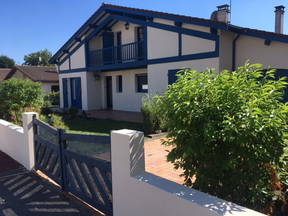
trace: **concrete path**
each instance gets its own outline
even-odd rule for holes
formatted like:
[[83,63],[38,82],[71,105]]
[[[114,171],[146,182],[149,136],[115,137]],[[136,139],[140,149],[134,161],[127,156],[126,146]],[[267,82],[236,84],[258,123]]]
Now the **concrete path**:
[[38,215],[45,216],[68,216],[84,215],[98,216],[100,215],[74,198],[65,194],[57,187],[32,172],[28,172],[18,163],[0,151],[0,216],[34,216]]

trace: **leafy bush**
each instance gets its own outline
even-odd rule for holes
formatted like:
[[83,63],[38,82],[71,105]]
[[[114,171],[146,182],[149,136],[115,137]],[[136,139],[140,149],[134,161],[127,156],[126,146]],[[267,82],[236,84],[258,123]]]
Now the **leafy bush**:
[[34,82],[30,80],[22,80],[14,78],[7,80],[0,83],[0,117],[6,120],[11,121],[17,124],[21,124],[22,118],[22,113],[25,111],[39,111],[43,103],[43,100],[41,84]]
[[50,107],[52,106],[56,106],[60,105],[60,92],[51,92],[47,94],[44,97],[44,101],[46,105]]
[[61,128],[65,129],[68,127],[65,124],[64,120],[63,120],[62,116],[55,114],[50,114],[48,115],[40,115],[40,119],[45,122],[56,128]]
[[[176,168],[183,168],[186,185],[219,197],[257,210],[262,209],[272,201],[273,195],[273,187],[269,167],[273,167],[277,172],[284,162],[282,156],[285,145],[285,133],[287,133],[288,105],[281,102],[286,84],[283,78],[275,81],[275,70],[264,71],[261,65],[252,65],[248,63],[233,72],[225,71],[218,74],[211,70],[204,72],[199,72],[192,70],[181,71],[178,75],[178,81],[169,87],[163,96],[159,98],[158,106],[159,112],[165,123],[168,130],[168,139],[164,144],[174,146],[168,155],[168,160],[174,163]],[[196,175],[196,181],[192,180]]]
[[152,98],[148,96],[144,98],[143,98],[141,111],[143,115],[143,129],[146,134],[154,133],[159,130],[161,130],[161,128],[162,124],[156,109],[157,108],[156,103],[157,105],[157,98],[156,96]]

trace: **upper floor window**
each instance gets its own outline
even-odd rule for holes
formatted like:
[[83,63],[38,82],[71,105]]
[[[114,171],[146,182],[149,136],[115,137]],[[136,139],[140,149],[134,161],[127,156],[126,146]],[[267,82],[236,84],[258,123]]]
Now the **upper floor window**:
[[137,41],[144,41],[144,27],[140,26],[141,27],[137,27],[136,30],[136,35],[137,39],[136,37]]
[[122,75],[118,75],[116,78],[116,89],[118,93],[121,93],[123,91],[122,82]]
[[147,93],[148,91],[148,81],[147,74],[137,74],[136,77],[136,84],[137,92],[143,93]]

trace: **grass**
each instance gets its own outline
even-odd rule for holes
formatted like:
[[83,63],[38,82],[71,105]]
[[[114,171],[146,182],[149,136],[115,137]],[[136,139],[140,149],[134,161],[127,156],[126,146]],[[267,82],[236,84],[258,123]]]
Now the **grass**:
[[86,119],[79,118],[76,118],[74,119],[68,119],[64,120],[64,123],[68,132],[74,133],[87,134],[101,135],[108,136],[112,130],[125,129],[140,130],[142,132],[143,128],[142,124],[138,123],[125,122],[109,120]]

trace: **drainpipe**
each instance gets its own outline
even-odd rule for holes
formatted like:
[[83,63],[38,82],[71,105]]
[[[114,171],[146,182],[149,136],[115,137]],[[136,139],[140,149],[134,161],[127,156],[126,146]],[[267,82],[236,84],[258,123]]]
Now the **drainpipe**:
[[240,36],[239,32],[235,38],[234,38],[232,46],[232,71],[234,71],[236,66],[236,43]]

